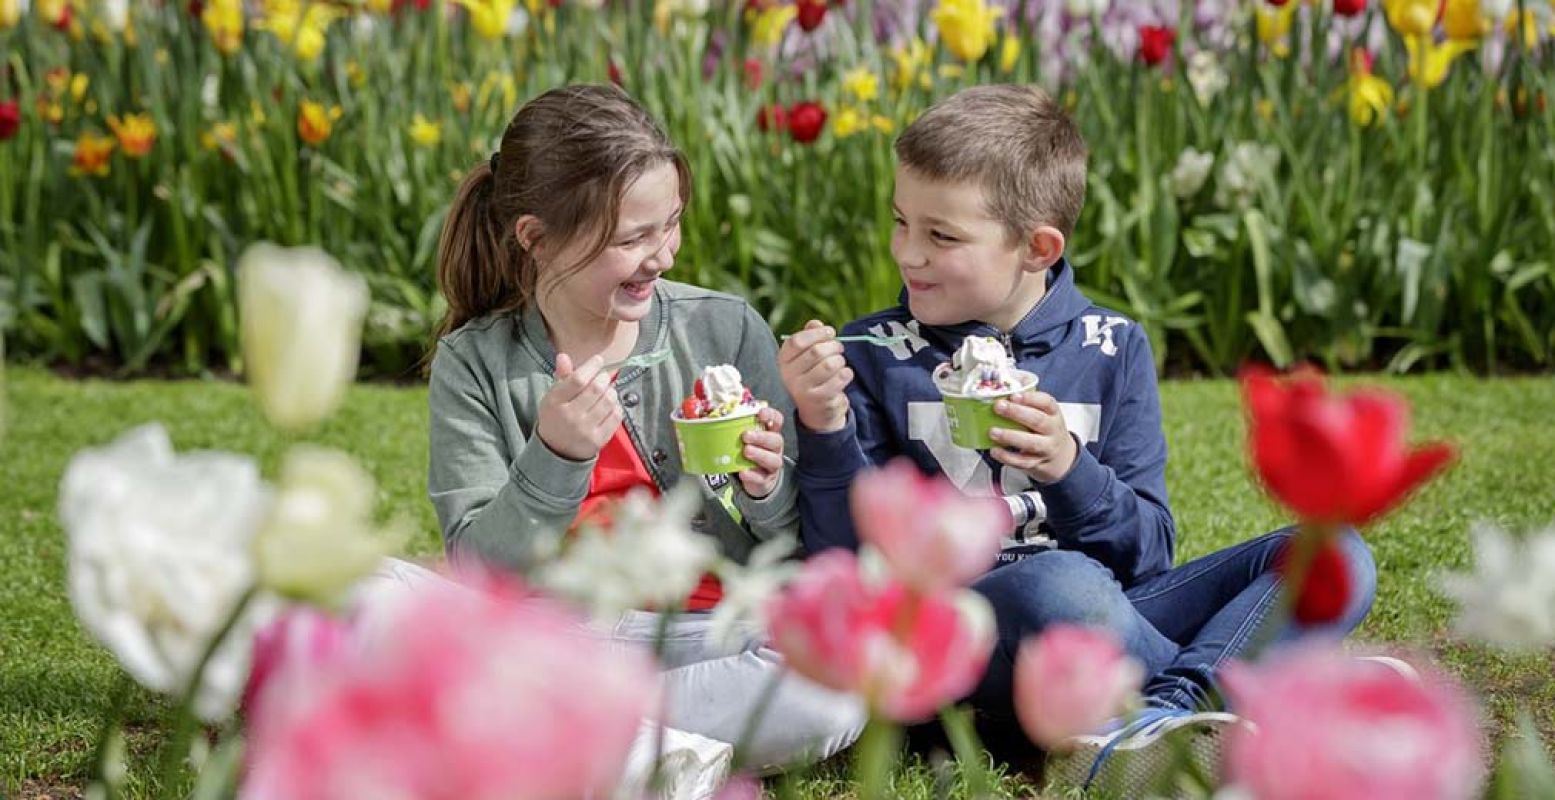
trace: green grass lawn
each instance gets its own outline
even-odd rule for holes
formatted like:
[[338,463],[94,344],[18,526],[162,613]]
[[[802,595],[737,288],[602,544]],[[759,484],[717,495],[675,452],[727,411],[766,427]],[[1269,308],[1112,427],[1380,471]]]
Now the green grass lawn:
[[[72,452],[108,441],[129,427],[156,419],[166,423],[179,449],[218,448],[255,454],[273,476],[285,443],[262,423],[244,387],[224,382],[71,382],[37,370],[12,368],[7,375],[6,427],[0,438],[0,700],[0,797],[71,796],[81,787],[103,709],[120,678],[114,660],[78,630],[65,591],[65,547],[55,510],[58,481]],[[1470,522],[1487,519],[1521,530],[1555,521],[1555,385],[1548,377],[1486,380],[1440,375],[1420,378],[1371,380],[1402,392],[1414,402],[1416,438],[1452,438],[1463,448],[1460,461],[1404,509],[1367,532],[1381,572],[1377,604],[1356,638],[1372,645],[1435,658],[1480,694],[1493,739],[1500,739],[1517,710],[1531,711],[1546,743],[1555,741],[1555,680],[1547,656],[1512,658],[1446,638],[1451,609],[1432,591],[1437,572],[1468,563]],[[1244,466],[1241,412],[1234,384],[1228,381],[1168,382],[1162,390],[1171,459],[1168,478],[1179,531],[1179,559],[1191,558],[1283,524],[1281,514],[1253,488]],[[411,554],[435,554],[439,548],[434,517],[425,496],[426,392],[418,388],[366,385],[354,388],[346,406],[315,438],[355,455],[376,477],[385,511],[411,519],[420,532],[410,545]],[[165,702],[137,690],[129,700],[131,752],[146,757],[156,748],[168,710]],[[819,776],[800,784],[803,796],[830,797],[842,790],[837,781]],[[902,793],[932,797],[929,773],[921,769]]]

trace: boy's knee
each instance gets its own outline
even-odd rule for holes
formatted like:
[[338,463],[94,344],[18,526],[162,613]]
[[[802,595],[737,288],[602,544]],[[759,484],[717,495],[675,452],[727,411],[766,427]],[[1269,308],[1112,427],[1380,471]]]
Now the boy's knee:
[[1114,628],[1120,624],[1127,600],[1113,575],[1090,557],[1074,551],[1054,550],[1034,555],[1019,562],[994,570],[971,587],[989,600],[1002,629],[1019,628],[1022,633],[1036,631],[1053,624],[1064,623]]
[[1341,551],[1351,579],[1352,600],[1346,616],[1353,616],[1357,625],[1370,609],[1375,596],[1377,585],[1377,567],[1371,548],[1357,531],[1347,528],[1340,535],[1337,541]]

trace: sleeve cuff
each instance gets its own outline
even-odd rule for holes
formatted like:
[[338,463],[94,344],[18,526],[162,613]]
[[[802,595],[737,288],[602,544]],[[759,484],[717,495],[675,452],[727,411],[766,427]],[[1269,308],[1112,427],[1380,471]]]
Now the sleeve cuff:
[[553,452],[536,433],[531,435],[530,439],[510,468],[511,479],[530,494],[547,503],[561,507],[576,506],[586,497],[590,478],[598,456],[582,461],[574,461]]
[[1049,520],[1059,522],[1070,521],[1082,516],[1093,507],[1106,490],[1111,474],[1083,445],[1079,450],[1075,463],[1064,477],[1052,483],[1039,485],[1038,490],[1046,506]]
[[854,476],[869,465],[858,443],[855,419],[850,412],[845,427],[837,431],[824,433],[812,431],[796,420],[796,430],[800,457],[798,463],[801,487],[814,484],[829,485],[850,483]]

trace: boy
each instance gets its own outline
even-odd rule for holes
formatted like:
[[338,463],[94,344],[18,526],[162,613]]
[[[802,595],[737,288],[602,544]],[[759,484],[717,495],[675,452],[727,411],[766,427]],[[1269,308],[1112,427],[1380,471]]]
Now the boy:
[[[1063,255],[1084,201],[1087,148],[1076,126],[1046,94],[1034,88],[1004,85],[971,87],[933,106],[903,132],[898,142],[892,249],[905,285],[900,305],[846,325],[843,334],[905,335],[906,341],[888,348],[836,341],[834,330],[815,321],[786,341],[779,358],[784,383],[797,404],[799,452],[797,475],[806,550],[858,546],[848,509],[847,490],[859,471],[903,455],[928,473],[943,473],[966,493],[1003,495],[1013,526],[997,566],[973,585],[994,607],[1000,638],[984,680],[970,699],[986,715],[1010,713],[1013,660],[1021,640],[1058,621],[1107,627],[1145,667],[1147,710],[1077,743],[1084,755],[1066,766],[1088,780],[1113,748],[1140,749],[1176,727],[1210,728],[1235,717],[1199,711],[1215,707],[1214,671],[1248,645],[1278,595],[1273,563],[1289,531],[1278,531],[1173,569],[1175,531],[1165,489],[1166,450],[1149,340],[1137,323],[1085,300]],[[1040,375],[1039,389],[996,402],[995,412],[1021,425],[1023,431],[994,431],[995,447],[984,454],[952,445],[943,402],[930,374],[970,335],[998,337],[1021,369]],[[1342,635],[1357,625],[1370,606],[1376,575],[1367,547],[1351,532],[1343,543],[1356,592],[1344,616],[1326,630]]]

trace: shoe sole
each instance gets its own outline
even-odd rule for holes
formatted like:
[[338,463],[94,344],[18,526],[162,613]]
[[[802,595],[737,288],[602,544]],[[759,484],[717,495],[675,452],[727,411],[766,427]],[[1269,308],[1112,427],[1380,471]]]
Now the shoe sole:
[[1050,756],[1045,767],[1049,789],[1060,793],[1083,788],[1091,798],[1132,798],[1146,796],[1180,796],[1185,793],[1178,787],[1159,785],[1184,756],[1193,765],[1193,769],[1213,786],[1218,777],[1224,733],[1232,725],[1242,721],[1233,715],[1206,711],[1150,734],[1132,737],[1116,746],[1088,786],[1087,781],[1096,758],[1106,743],[1106,737],[1085,737],[1078,748],[1066,754]]

